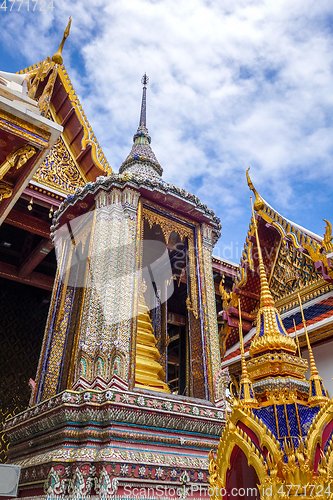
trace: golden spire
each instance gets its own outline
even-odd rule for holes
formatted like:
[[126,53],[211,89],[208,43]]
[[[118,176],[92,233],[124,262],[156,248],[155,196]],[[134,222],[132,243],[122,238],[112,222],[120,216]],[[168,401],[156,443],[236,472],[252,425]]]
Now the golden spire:
[[309,394],[309,398],[308,403],[316,405],[317,404],[326,403],[329,399],[326,391],[324,387],[322,379],[319,375],[318,369],[317,369],[311,345],[309,339],[304,315],[301,300],[299,292],[298,295],[303,324],[308,347],[310,364]]
[[65,41],[69,34],[71,23],[71,16],[70,18],[58,50],[53,56],[51,60],[49,56],[43,61],[42,61],[38,69],[28,73],[25,78],[27,79],[29,89],[28,96],[33,99],[35,98],[39,85],[49,73],[52,69],[52,73],[40,99],[41,99],[40,106],[42,112],[42,116],[46,116],[47,114],[49,104],[53,90],[54,83],[57,75],[58,66],[63,64],[62,52]]
[[295,340],[297,345],[299,356],[301,359],[301,354],[299,341],[298,339],[297,330],[295,322],[295,319],[293,319],[295,334]]
[[59,65],[62,65],[63,63],[62,53],[63,47],[67,37],[68,37],[70,30],[71,22],[71,18],[70,16],[68,24],[64,32],[63,38],[57,51],[52,57],[52,61]]
[[242,325],[241,309],[240,304],[240,300],[238,300],[239,318],[239,334],[241,357],[241,365],[242,373],[240,383],[240,395],[239,397],[243,404],[247,406],[258,406],[258,402],[254,395],[253,386],[252,388],[252,383],[248,375],[247,370],[245,359],[243,338]]
[[294,354],[296,351],[296,346],[294,341],[287,333],[284,327],[279,313],[275,307],[274,301],[269,288],[264,265],[261,250],[256,220],[253,206],[252,197],[251,200],[252,213],[257,245],[261,291],[260,300],[260,306],[257,318],[257,329],[255,337],[250,346],[250,355],[256,354],[270,350],[283,349]]

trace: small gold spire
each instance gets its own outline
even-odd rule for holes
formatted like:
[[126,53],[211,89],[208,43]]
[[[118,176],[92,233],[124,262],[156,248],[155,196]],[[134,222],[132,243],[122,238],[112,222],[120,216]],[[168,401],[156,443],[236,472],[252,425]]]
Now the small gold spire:
[[63,47],[67,37],[68,37],[70,30],[71,22],[71,18],[70,16],[68,24],[66,28],[61,42],[59,47],[57,51],[52,57],[52,61],[59,65],[62,65],[63,63],[62,53]]
[[295,320],[296,319],[293,319],[295,334],[295,339],[297,346],[300,359],[301,357],[300,346],[298,338],[296,325]]
[[283,349],[294,354],[296,351],[296,345],[293,339],[287,334],[280,316],[277,310],[269,288],[262,255],[252,198],[250,197],[257,246],[259,266],[260,284],[261,288],[260,299],[260,306],[257,318],[257,330],[254,339],[251,344],[250,349],[250,355],[256,354],[270,350]]
[[245,358],[243,338],[242,325],[241,309],[240,304],[240,300],[238,300],[239,318],[239,334],[241,357],[241,365],[242,373],[240,383],[240,395],[239,397],[243,404],[247,406],[258,406],[258,402],[254,395],[252,383],[248,375],[247,370]]
[[310,386],[308,403],[316,405],[326,403],[328,399],[329,399],[321,377],[319,375],[318,369],[317,369],[314,357],[307,330],[305,318],[304,315],[300,295],[298,292],[298,297],[299,301],[303,324],[309,353],[310,367],[310,373],[309,386]]

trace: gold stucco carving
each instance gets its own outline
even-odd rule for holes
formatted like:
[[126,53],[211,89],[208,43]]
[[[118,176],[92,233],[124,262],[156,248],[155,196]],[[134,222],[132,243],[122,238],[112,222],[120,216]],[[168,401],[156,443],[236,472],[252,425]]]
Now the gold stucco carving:
[[[233,400],[233,412],[228,418],[222,434],[216,459],[213,452],[210,453],[209,471],[210,495],[211,500],[222,499],[227,480],[227,472],[230,466],[231,455],[236,445],[244,452],[248,459],[248,464],[254,466],[259,482],[258,486],[261,500],[278,500],[290,498],[300,498],[305,499],[316,498],[316,493],[328,491],[332,493],[333,479],[331,474],[333,462],[333,437],[329,443],[328,448],[322,453],[321,460],[316,473],[313,468],[313,462],[316,448],[321,439],[323,429],[331,419],[332,402],[328,401],[315,418],[304,441],[300,439],[297,447],[285,439],[281,445],[261,419],[254,415],[252,410],[241,405],[239,401]],[[265,457],[252,441],[248,434],[237,425],[240,421],[256,435],[261,449],[265,448],[269,451]],[[331,498],[330,494],[325,498]]]
[[24,145],[8,155],[7,156],[5,161],[0,167],[0,181],[4,177],[9,170],[16,165],[16,169],[20,168],[36,153],[36,149],[30,145]]
[[326,222],[325,232],[323,240],[323,246],[327,252],[331,252],[333,251],[332,234],[332,226],[330,222],[328,220],[324,219],[324,222]]
[[60,136],[54,146],[34,175],[34,179],[42,184],[47,184],[54,188],[70,194],[74,193],[76,188],[85,186],[85,182],[78,168],[66,147],[66,146],[62,138]]
[[[75,109],[76,114],[80,122],[83,127],[84,135],[81,142],[82,149],[85,149],[90,144],[93,159],[97,167],[107,173],[111,173],[112,170],[99,144],[83,110],[64,65],[60,65],[57,65],[57,74],[68,95],[68,97]],[[39,81],[43,81],[54,66],[54,62],[49,57],[42,62],[20,71],[20,74],[26,74],[26,78],[28,82],[29,90],[29,95],[33,97],[39,84]]]
[[7,184],[3,182],[0,182],[0,203],[3,199],[8,198],[12,195],[12,188]]

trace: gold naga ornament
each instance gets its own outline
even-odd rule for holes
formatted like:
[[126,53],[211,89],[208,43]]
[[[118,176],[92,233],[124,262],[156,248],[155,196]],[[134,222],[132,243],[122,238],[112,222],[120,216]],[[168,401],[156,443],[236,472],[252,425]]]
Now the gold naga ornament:
[[7,155],[6,159],[0,166],[0,202],[6,198],[10,198],[12,194],[13,190],[12,186],[7,183],[2,181],[7,172],[16,165],[16,169],[20,169],[36,152],[36,148],[28,144],[23,146],[22,146],[15,151]]
[[296,344],[286,331],[269,289],[260,247],[256,220],[252,206],[253,216],[258,252],[259,270],[261,291],[260,306],[257,317],[256,333],[250,347],[250,359],[246,364],[243,344],[241,310],[239,301],[239,330],[242,372],[238,397],[232,396],[229,402],[231,411],[226,416],[226,422],[218,447],[217,458],[211,450],[209,463],[210,483],[209,495],[212,500],[231,498],[259,498],[263,500],[306,500],[318,498],[333,499],[333,400],[329,398],[317,369],[307,332],[305,319],[301,302],[300,308],[309,351],[311,375],[309,381],[304,377],[309,364],[296,351]]
[[30,145],[24,145],[8,155],[7,155],[6,159],[0,167],[0,181],[4,177],[9,170],[16,165],[16,169],[20,168],[36,153],[36,149]]

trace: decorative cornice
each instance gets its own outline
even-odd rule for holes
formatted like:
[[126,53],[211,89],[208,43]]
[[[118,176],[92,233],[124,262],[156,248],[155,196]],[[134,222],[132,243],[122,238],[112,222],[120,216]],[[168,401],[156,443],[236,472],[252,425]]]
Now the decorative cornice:
[[54,233],[59,223],[59,219],[70,206],[74,206],[78,200],[83,200],[87,194],[95,194],[98,190],[103,189],[107,191],[114,187],[123,189],[125,186],[137,189],[144,188],[160,192],[164,194],[171,194],[191,204],[199,211],[209,218],[213,227],[215,232],[219,235],[219,229],[221,228],[220,219],[216,217],[213,211],[208,209],[206,205],[201,203],[199,199],[185,190],[177,187],[171,183],[168,183],[162,180],[148,179],[143,175],[126,172],[123,175],[112,172],[108,177],[99,176],[95,182],[89,182],[82,188],[78,188],[73,195],[69,195],[54,214],[53,224],[51,227],[51,237],[54,237]]
[[[149,418],[150,425],[168,428],[176,425],[173,415],[179,422],[175,428],[183,428],[186,423],[184,416],[191,418],[188,430],[195,432],[200,430],[195,429],[197,420],[202,433],[203,428],[208,425],[205,434],[214,434],[218,431],[224,420],[223,412],[213,406],[200,404],[177,398],[160,397],[133,392],[125,392],[108,389],[104,391],[91,390],[79,391],[65,391],[17,415],[5,423],[6,432],[11,434],[11,440],[18,431],[17,438],[29,435],[29,427],[35,428],[36,424],[43,426],[41,417],[48,419],[55,409],[59,409],[58,418],[62,421],[71,415],[71,421],[84,423],[81,413],[90,414],[105,421],[114,419],[118,421],[126,421],[126,415],[130,415],[133,410],[139,410],[146,413]],[[105,412],[111,412],[108,418]]]

